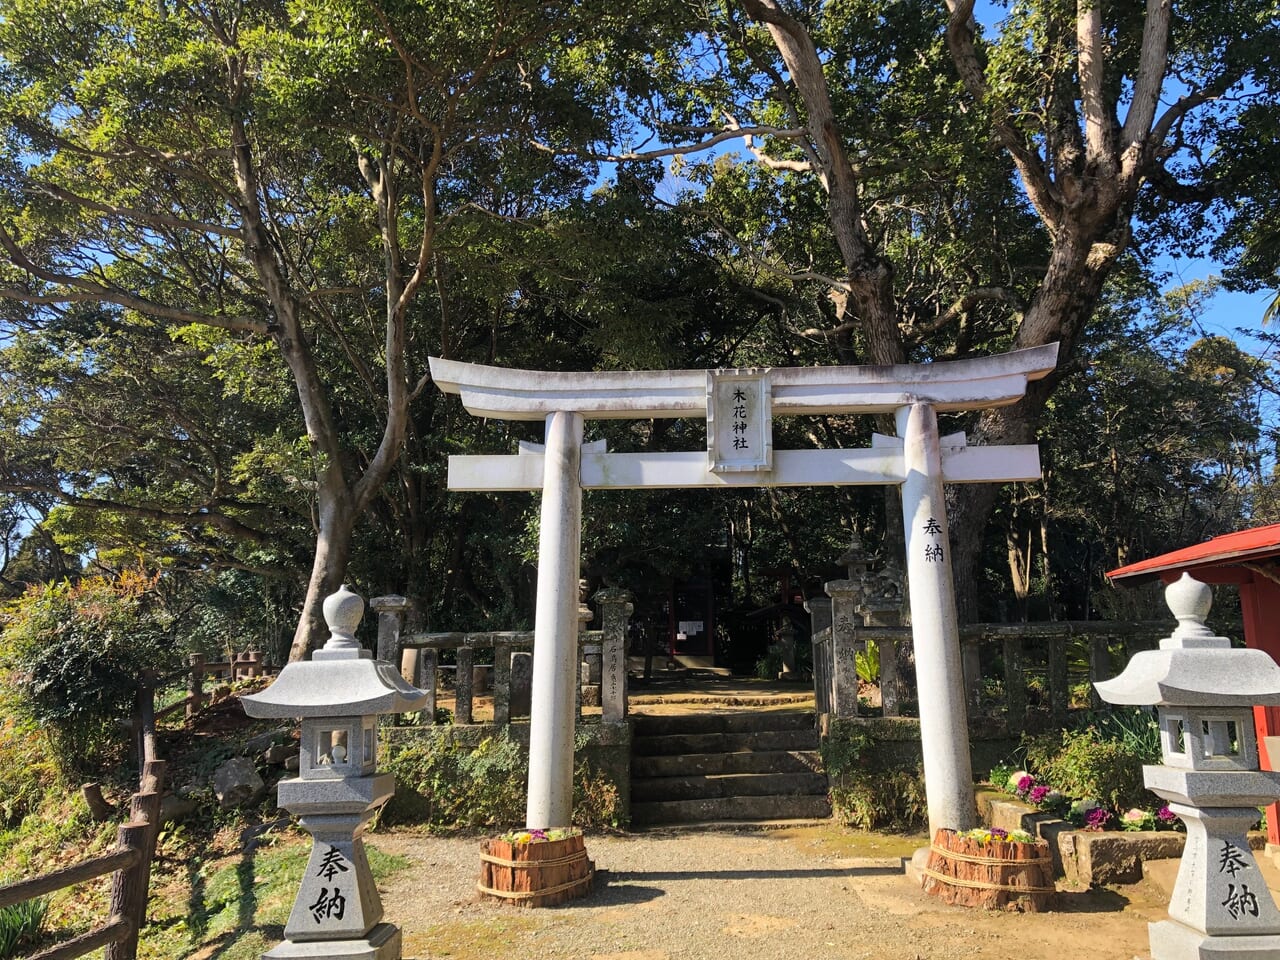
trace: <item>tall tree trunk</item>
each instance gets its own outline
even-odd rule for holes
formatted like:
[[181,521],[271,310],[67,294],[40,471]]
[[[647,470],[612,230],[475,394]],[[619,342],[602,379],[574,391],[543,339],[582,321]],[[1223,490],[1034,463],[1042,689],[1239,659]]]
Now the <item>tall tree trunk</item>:
[[317,511],[318,525],[313,563],[301,612],[291,644],[289,662],[305,659],[309,651],[322,644],[327,634],[322,608],[324,600],[341,586],[350,556],[356,513],[344,483],[339,489],[321,489]]

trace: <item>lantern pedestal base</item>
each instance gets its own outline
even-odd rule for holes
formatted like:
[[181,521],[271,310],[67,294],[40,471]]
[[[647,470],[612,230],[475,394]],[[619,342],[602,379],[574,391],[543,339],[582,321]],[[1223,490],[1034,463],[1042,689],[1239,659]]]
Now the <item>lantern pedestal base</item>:
[[1266,960],[1280,956],[1280,935],[1208,936],[1175,921],[1164,921],[1148,925],[1152,960]]
[[394,924],[380,923],[374,927],[366,938],[353,940],[298,942],[286,940],[262,955],[263,960],[401,960],[402,933]]

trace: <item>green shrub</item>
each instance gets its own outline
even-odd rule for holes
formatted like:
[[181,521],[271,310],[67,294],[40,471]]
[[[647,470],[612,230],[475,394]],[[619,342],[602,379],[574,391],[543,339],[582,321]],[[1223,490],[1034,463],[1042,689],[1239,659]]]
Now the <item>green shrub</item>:
[[0,960],[17,956],[22,949],[32,944],[38,934],[49,902],[44,898],[37,898],[6,907],[0,908]]
[[586,763],[579,763],[575,769],[573,811],[574,824],[583,828],[616,829],[622,826],[622,808],[620,791],[616,782],[602,774],[594,773]]
[[46,795],[52,791],[61,789],[61,778],[48,741],[33,724],[13,715],[16,711],[10,696],[0,696],[0,828],[15,825],[38,808]]
[[1063,734],[1061,751],[1049,760],[1041,778],[1068,796],[1097,799],[1113,808],[1122,810],[1147,804],[1150,798],[1143,784],[1142,766],[1145,758],[1135,746],[1122,741],[1102,739],[1095,728],[1090,727],[1083,730]]
[[139,677],[144,668],[166,673],[180,664],[181,652],[171,640],[171,620],[156,595],[157,579],[139,571],[125,571],[115,578],[99,577],[32,587],[6,610],[0,661],[15,706],[24,719],[47,732],[59,767],[65,772],[92,769],[101,757],[123,738],[118,720],[132,715]]
[[[385,823],[419,823],[442,828],[474,828],[523,825],[526,816],[528,752],[502,729],[470,748],[443,734],[388,747],[384,753],[385,769],[396,776],[397,790],[382,816]],[[574,824],[583,827],[618,827],[622,818],[621,796],[616,783],[603,774],[597,773],[584,761],[574,767]]]
[[877,749],[877,740],[865,730],[854,728],[839,728],[822,742],[822,758],[830,783],[830,796],[834,816],[842,823],[862,829],[892,829],[906,831],[918,829],[927,823],[927,804],[923,775],[918,765],[909,765],[886,758],[884,749]]

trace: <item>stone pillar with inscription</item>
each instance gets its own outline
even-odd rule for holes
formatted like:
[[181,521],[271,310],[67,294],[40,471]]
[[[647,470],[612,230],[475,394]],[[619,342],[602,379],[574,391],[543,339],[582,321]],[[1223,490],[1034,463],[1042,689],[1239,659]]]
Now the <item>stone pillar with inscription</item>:
[[832,633],[832,675],[830,679],[832,694],[831,713],[836,719],[858,716],[858,681],[856,660],[859,649],[866,645],[858,643],[856,632],[860,618],[855,612],[862,593],[861,583],[846,579],[826,582],[823,589],[831,599]]
[[1152,960],[1280,958],[1280,916],[1250,848],[1246,832],[1258,817],[1258,808],[1280,797],[1280,772],[1260,771],[1252,707],[1280,704],[1280,669],[1264,650],[1232,648],[1227,638],[1214,636],[1204,622],[1211,603],[1210,588],[1185,574],[1166,588],[1166,601],[1180,624],[1158,650],[1135,653],[1121,676],[1094,684],[1103,700],[1120,705],[1156,705],[1159,718],[1163,766],[1144,766],[1144,781],[1186,825],[1187,839],[1169,908],[1169,919],[1149,925]]
[[383,910],[361,837],[370,817],[394,793],[394,776],[376,771],[377,715],[417,710],[427,699],[426,693],[407,684],[394,664],[376,660],[355,641],[354,632],[363,615],[364,601],[345,587],[325,600],[323,610],[331,635],[325,646],[314,653],[311,660],[288,664],[273,684],[259,694],[241,697],[246,714],[256,718],[301,718],[299,777],[278,784],[279,806],[298,816],[301,826],[313,835],[312,852],[285,930],[286,940],[262,956],[271,960],[291,958],[329,958],[333,960],[397,960],[401,955],[401,935],[397,926],[382,922]]
[[616,723],[624,721],[627,714],[627,636],[629,619],[634,609],[631,592],[618,588],[607,588],[596,593],[594,598],[600,606],[602,637],[601,702],[603,723]]

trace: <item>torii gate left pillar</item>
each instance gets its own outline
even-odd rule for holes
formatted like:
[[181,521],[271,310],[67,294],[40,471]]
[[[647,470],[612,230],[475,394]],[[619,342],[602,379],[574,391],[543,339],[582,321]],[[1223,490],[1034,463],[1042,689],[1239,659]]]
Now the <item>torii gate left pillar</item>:
[[[975,815],[958,631],[948,550],[943,482],[1003,482],[1040,479],[1038,450],[1034,445],[967,448],[963,434],[940,438],[936,414],[1010,404],[1023,397],[1028,380],[1044,377],[1056,364],[1057,344],[992,357],[897,367],[827,367],[714,371],[538,372],[501,369],[430,358],[433,378],[442,391],[461,394],[465,409],[480,417],[546,421],[546,446],[522,444],[519,456],[451,456],[449,463],[449,489],[499,491],[542,490],[539,571],[536,615],[527,827],[567,827],[572,815],[574,685],[577,681],[577,597],[582,489],[901,484],[930,829],[972,827]],[[777,414],[892,413],[897,417],[899,437],[874,436],[872,448],[857,450],[772,450],[772,418]],[[601,444],[582,445],[584,418],[639,419],[706,416],[708,450],[668,453],[607,453]]]

